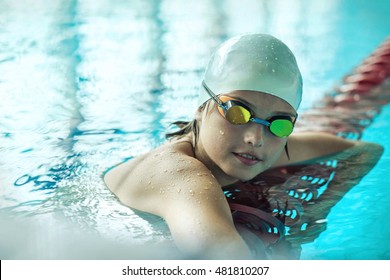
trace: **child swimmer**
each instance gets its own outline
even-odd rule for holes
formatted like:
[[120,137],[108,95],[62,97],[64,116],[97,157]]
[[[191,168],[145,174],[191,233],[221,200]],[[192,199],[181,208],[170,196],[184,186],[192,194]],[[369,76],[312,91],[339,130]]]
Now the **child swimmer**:
[[382,149],[379,145],[357,141],[351,141],[321,132],[292,133],[298,116],[297,112],[302,96],[302,79],[295,57],[287,46],[275,37],[264,34],[244,34],[232,38],[221,45],[211,58],[205,73],[199,97],[199,107],[192,122],[181,124],[181,129],[174,133],[168,134],[169,140],[161,146],[147,153],[113,168],[105,175],[104,180],[109,189],[118,197],[123,204],[135,209],[160,216],[166,221],[177,247],[186,257],[208,259],[244,259],[259,258],[251,253],[252,250],[234,224],[230,208],[222,188],[240,181],[248,181],[270,168],[287,165],[291,165],[337,153],[345,150],[368,151],[377,150],[380,154]]

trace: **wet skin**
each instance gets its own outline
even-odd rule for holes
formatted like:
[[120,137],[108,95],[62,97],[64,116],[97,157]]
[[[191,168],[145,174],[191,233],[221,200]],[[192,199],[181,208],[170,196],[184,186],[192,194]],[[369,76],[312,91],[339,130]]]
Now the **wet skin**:
[[[239,180],[246,181],[273,166],[290,164],[330,154],[353,147],[356,143],[323,133],[292,134],[288,139],[290,161],[283,151],[288,138],[279,138],[273,135],[262,125],[251,123],[243,125],[232,125],[219,113],[215,104],[211,102],[202,110],[197,112],[195,116],[199,123],[199,137],[195,148],[192,134],[177,140],[170,141],[155,149],[130,161],[120,164],[108,172],[104,178],[106,184],[122,203],[133,208],[160,216],[166,220],[178,248],[188,257],[212,259],[217,258],[247,259],[252,257],[249,249],[234,226],[230,210],[221,187],[235,182]],[[263,93],[247,91],[237,91],[229,93],[230,97],[239,98],[251,108],[256,118],[266,119],[275,115],[295,115],[294,109],[281,99]]]

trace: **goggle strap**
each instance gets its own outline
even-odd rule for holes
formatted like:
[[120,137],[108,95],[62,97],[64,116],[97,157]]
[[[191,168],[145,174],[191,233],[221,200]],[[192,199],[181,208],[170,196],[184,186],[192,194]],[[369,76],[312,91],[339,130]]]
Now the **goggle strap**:
[[248,120],[252,122],[253,122],[267,126],[270,126],[271,124],[271,123],[265,120],[264,120],[257,118],[253,118],[253,117]]
[[219,106],[226,110],[227,109],[226,106],[224,106],[223,102],[209,89],[204,80],[202,82],[202,86],[204,87],[207,92]]

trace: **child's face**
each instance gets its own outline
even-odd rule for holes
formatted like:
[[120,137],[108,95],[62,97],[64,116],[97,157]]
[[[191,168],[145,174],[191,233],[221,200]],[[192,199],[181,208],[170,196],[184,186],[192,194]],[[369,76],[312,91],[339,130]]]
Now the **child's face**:
[[[204,162],[211,170],[217,178],[223,176],[227,179],[233,179],[245,181],[249,180],[272,166],[280,156],[284,149],[287,138],[280,138],[275,136],[263,125],[251,122],[243,125],[234,125],[228,122],[218,111],[215,102],[208,110],[203,111],[200,121],[200,126],[198,148]],[[283,115],[296,116],[294,109],[289,104],[282,100],[271,95],[252,91],[235,91],[226,95],[238,99],[247,103],[252,110],[256,118],[266,119],[278,115]]]

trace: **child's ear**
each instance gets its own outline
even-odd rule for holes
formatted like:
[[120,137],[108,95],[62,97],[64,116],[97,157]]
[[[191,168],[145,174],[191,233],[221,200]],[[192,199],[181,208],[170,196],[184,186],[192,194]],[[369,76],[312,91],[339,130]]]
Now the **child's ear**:
[[201,122],[202,116],[202,111],[199,107],[195,114],[195,120],[199,122],[200,120]]
[[198,108],[196,111],[195,115],[195,119],[198,123],[199,122],[202,120],[202,116],[204,112],[205,108],[205,105],[203,105],[199,107]]

